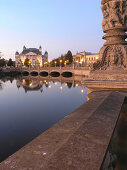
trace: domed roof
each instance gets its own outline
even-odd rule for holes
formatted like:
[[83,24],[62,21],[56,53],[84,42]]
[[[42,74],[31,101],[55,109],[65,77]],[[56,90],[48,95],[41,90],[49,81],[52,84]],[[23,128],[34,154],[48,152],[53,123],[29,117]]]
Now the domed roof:
[[39,49],[33,48],[25,48],[22,52],[21,54],[26,54],[30,52],[36,53],[37,55],[41,55],[41,51],[40,53]]
[[48,54],[47,50],[46,52],[45,50],[45,54]]
[[19,55],[19,53],[20,52],[16,51],[15,55]]
[[114,1],[112,0],[102,0],[101,4],[103,5],[108,2],[110,1]]

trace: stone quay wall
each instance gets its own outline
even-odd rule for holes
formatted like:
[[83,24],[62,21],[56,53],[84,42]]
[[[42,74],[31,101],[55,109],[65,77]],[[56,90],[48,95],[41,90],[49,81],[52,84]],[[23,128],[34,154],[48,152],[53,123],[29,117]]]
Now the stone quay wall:
[[103,161],[104,157],[119,115],[121,107],[123,103],[126,94],[118,92],[106,91],[105,92],[101,91],[101,92],[93,92],[93,98],[84,104],[76,110],[67,116],[52,127],[11,156],[4,161],[0,165],[0,169],[3,170],[7,169],[8,170],[16,169],[17,170],[25,169],[34,170],[94,170],[99,170]]

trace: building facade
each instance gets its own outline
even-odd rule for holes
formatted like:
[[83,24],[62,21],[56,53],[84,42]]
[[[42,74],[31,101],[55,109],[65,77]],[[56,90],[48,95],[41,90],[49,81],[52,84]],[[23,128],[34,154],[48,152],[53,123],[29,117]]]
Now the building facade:
[[45,64],[44,63],[48,61],[48,52],[46,51],[43,56],[41,45],[39,48],[40,49],[34,48],[26,48],[24,45],[23,50],[20,54],[19,54],[18,50],[15,54],[15,63],[16,67],[25,67],[25,62],[27,58],[29,62],[29,65],[32,67],[41,67]]
[[87,52],[79,52],[81,53],[77,53],[77,54],[73,56],[73,62],[74,62],[76,66],[90,66],[94,64],[92,63],[94,63],[98,60],[100,60],[100,58],[99,54]]

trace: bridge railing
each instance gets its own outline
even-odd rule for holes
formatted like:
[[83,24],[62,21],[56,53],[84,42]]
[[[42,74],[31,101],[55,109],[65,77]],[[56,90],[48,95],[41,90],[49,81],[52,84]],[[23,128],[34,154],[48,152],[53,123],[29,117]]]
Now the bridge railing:
[[55,70],[69,70],[67,71],[71,70],[75,70],[73,69],[78,70],[90,70],[90,68],[88,67],[43,67],[35,68],[31,67],[33,68],[28,67],[24,67],[20,69],[23,71],[27,70],[25,71],[29,70],[27,71],[34,71],[38,70],[36,71],[43,70],[48,70],[46,71]]

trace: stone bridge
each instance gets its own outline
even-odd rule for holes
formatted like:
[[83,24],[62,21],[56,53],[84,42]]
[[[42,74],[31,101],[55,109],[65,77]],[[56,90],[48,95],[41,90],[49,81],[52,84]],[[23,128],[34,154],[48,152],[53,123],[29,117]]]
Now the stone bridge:
[[22,74],[24,72],[30,73],[29,74],[33,73],[37,73],[38,75],[41,74],[48,74],[46,75],[55,74],[60,74],[58,75],[66,74],[79,75],[84,76],[88,76],[90,72],[90,71],[89,67],[75,67],[77,68],[69,67],[44,67],[40,68],[22,68],[21,70]]

